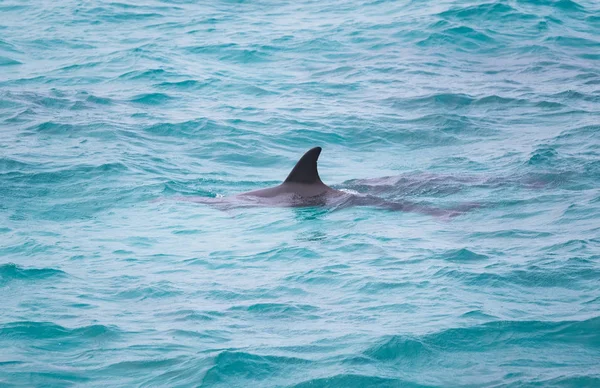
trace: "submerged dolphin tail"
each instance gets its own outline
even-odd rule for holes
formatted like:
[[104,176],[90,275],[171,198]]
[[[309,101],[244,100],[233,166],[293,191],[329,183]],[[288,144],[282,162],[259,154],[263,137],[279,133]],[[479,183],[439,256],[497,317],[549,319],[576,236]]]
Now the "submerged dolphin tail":
[[290,173],[284,182],[285,183],[303,183],[305,184],[322,183],[317,170],[317,161],[321,152],[321,147],[315,147],[306,152],[300,159]]

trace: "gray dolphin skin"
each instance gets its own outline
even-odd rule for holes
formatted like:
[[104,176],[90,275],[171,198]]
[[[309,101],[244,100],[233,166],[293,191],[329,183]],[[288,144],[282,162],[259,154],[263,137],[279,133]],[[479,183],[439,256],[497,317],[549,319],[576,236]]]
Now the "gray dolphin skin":
[[238,194],[237,197],[245,197],[279,199],[289,203],[293,206],[311,206],[317,200],[324,200],[343,196],[345,193],[341,191],[333,189],[322,182],[319,176],[317,166],[317,161],[322,150],[321,147],[315,147],[305,153],[296,164],[283,183],[274,187]]
[[326,207],[338,209],[354,206],[370,206],[393,211],[414,212],[445,218],[462,214],[466,209],[443,209],[426,206],[408,201],[397,202],[370,195],[364,195],[333,189],[322,182],[318,173],[317,162],[322,150],[320,146],[309,150],[301,157],[283,183],[273,187],[247,192],[224,198],[196,197],[178,197],[179,200],[213,205],[224,208],[264,206],[279,207]]

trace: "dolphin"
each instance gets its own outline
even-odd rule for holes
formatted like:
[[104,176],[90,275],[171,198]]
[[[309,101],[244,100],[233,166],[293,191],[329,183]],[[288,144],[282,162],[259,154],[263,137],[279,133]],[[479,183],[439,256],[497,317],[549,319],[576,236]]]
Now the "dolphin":
[[242,193],[229,197],[222,198],[200,197],[178,197],[179,200],[207,204],[219,205],[225,207],[243,207],[264,206],[287,207],[320,207],[325,206],[336,209],[352,206],[371,206],[395,211],[416,212],[444,218],[456,216],[463,213],[465,209],[450,210],[431,207],[408,201],[389,201],[379,197],[334,189],[323,183],[318,172],[317,162],[322,150],[322,147],[314,147],[306,152],[299,160],[284,181],[276,186]]
[[237,194],[237,198],[252,199],[269,199],[269,202],[282,203],[289,203],[289,205],[301,207],[306,206],[312,206],[316,202],[325,202],[331,199],[341,197],[346,193],[332,188],[323,183],[318,173],[317,162],[322,150],[322,147],[314,147],[306,152],[299,160],[284,181],[279,185],[273,187]]

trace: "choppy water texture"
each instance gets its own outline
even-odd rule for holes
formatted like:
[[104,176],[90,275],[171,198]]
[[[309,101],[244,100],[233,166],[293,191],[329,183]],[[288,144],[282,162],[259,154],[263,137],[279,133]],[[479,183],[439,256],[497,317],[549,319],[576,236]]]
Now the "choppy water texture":
[[[128,2],[0,0],[0,386],[188,386],[247,387],[600,386],[600,3],[591,0],[427,1],[132,1]],[[177,196],[226,196],[275,184],[285,177],[299,156],[312,146],[322,146],[321,177],[333,187],[442,208],[476,203],[480,207],[450,219],[370,208],[285,208],[223,209],[175,200]]]

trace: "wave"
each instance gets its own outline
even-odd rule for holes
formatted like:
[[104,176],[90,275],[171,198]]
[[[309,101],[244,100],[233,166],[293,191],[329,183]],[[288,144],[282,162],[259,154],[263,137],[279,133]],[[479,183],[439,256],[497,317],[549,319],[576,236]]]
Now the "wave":
[[148,105],[161,105],[166,103],[174,99],[171,95],[164,93],[146,93],[140,94],[135,96],[130,99],[131,102]]
[[529,159],[527,163],[532,166],[542,165],[549,166],[556,165],[555,161],[558,157],[558,153],[553,148],[549,147],[545,147],[543,148],[539,148],[533,152],[532,156]]
[[67,277],[66,273],[60,270],[51,268],[24,268],[13,263],[8,263],[0,265],[0,286],[5,285],[10,282],[15,280],[28,281],[33,281],[51,278],[58,278]]
[[245,47],[235,43],[226,43],[224,44],[193,46],[189,46],[185,48],[186,52],[196,55],[209,55],[214,57],[220,61],[244,64],[264,63],[272,60],[272,55],[268,49],[268,47],[259,46],[253,47]]
[[21,54],[24,53],[20,50],[13,44],[7,41],[0,39],[0,49],[1,51],[15,53]]
[[156,315],[160,317],[172,317],[175,321],[186,322],[184,321],[197,322],[205,322],[214,321],[221,317],[225,316],[225,313],[216,311],[207,311],[185,310],[178,310],[173,312],[165,313],[157,313]]
[[482,19],[485,21],[490,19],[504,16],[508,14],[512,14],[517,11],[509,5],[504,3],[493,2],[491,3],[486,3],[477,5],[461,7],[455,7],[437,14],[437,16],[446,19],[453,19],[461,21],[463,20]]
[[450,251],[445,253],[441,256],[444,260],[456,262],[469,262],[485,260],[489,258],[488,256],[482,254],[478,254],[466,248],[462,248],[462,249]]
[[[52,371],[42,372],[38,370],[34,371],[6,373],[6,375],[11,379],[8,381],[14,380],[20,382],[15,386],[22,386],[26,385],[33,386],[47,386],[52,385],[61,386],[66,386],[76,384],[85,384],[92,380],[91,378],[83,376],[80,372],[66,371],[59,367],[52,368],[47,368]],[[11,387],[10,383],[7,387]]]
[[23,63],[17,60],[8,57],[0,56],[0,67],[9,66],[21,65]]
[[101,124],[87,124],[85,125],[77,124],[59,123],[57,122],[48,121],[36,125],[29,128],[30,131],[34,131],[39,132],[50,134],[73,134],[77,133],[94,131],[94,130],[102,128],[104,126]]
[[214,80],[210,80],[203,82],[191,79],[188,80],[164,82],[154,85],[158,88],[161,88],[177,90],[198,90],[213,86]]
[[96,7],[85,11],[85,13],[96,20],[100,20],[104,22],[113,23],[120,23],[130,21],[140,21],[148,19],[158,19],[164,17],[164,15],[158,12],[148,12],[141,9],[137,12],[118,10],[119,9],[129,9],[131,8],[116,7],[117,3],[111,5],[111,7]]
[[241,351],[231,351],[227,350],[219,353],[214,359],[212,367],[206,371],[203,380],[203,384],[212,384],[225,381],[235,385],[236,381],[240,383],[248,380],[257,382],[262,381],[272,381],[277,378],[282,379],[283,370],[287,369],[291,366],[308,366],[310,362],[301,358],[266,355],[264,356]]
[[547,346],[560,346],[575,345],[593,350],[600,350],[600,317],[595,317],[581,321],[495,321],[475,326],[460,328],[453,328],[434,333],[414,337],[408,336],[391,336],[383,338],[378,344],[372,346],[363,352],[364,355],[378,361],[393,362],[399,361],[411,363],[428,363],[431,357],[440,357],[439,352],[463,352],[468,351],[481,352],[485,350],[501,349],[520,344],[525,347],[536,346],[540,344]]
[[102,105],[109,105],[113,104],[113,100],[111,98],[101,97],[93,95],[88,95],[90,96],[86,97],[86,101],[90,103]]
[[543,6],[553,8],[562,11],[575,11],[580,12],[585,11],[585,8],[577,2],[570,0],[517,0],[517,4],[525,5],[538,6]]
[[118,79],[129,80],[139,80],[156,81],[164,79],[171,77],[176,77],[181,76],[177,73],[173,72],[160,68],[153,68],[155,69],[136,70],[127,72],[119,75]]
[[517,286],[531,288],[560,288],[577,290],[586,288],[594,278],[600,276],[600,269],[597,269],[590,265],[584,265],[565,262],[552,265],[539,266],[531,265],[525,268],[501,273],[485,272],[481,273],[448,267],[438,270],[433,277],[437,278],[441,277],[454,279],[468,286],[473,287],[506,288]]
[[9,339],[21,339],[31,341],[36,341],[47,340],[47,349],[51,347],[58,348],[63,345],[67,346],[84,343],[90,340],[98,341],[100,339],[109,340],[113,340],[117,338],[122,331],[113,326],[98,325],[100,324],[72,328],[68,328],[54,323],[48,322],[21,321],[23,322],[13,322],[0,325],[0,342]]
[[[394,107],[405,109],[410,106],[427,107],[438,106],[451,109],[454,108],[473,107],[500,108],[507,109],[505,108],[527,105],[534,106],[541,103],[542,104],[548,102],[544,100],[540,101],[527,100],[522,98],[506,97],[498,95],[474,96],[466,94],[450,93],[436,93],[428,95],[402,99],[394,98],[386,100]],[[423,116],[417,120],[429,120],[434,118],[455,119],[465,122],[476,120],[473,117],[454,113],[447,113],[443,115],[437,114],[431,114]]]
[[119,292],[114,295],[116,299],[134,300],[138,300],[170,298],[184,294],[182,290],[177,288],[168,282],[161,282],[147,286],[139,286],[130,288]]
[[35,166],[31,163],[28,163],[14,159],[5,157],[0,157],[0,175],[17,172],[19,171],[30,170]]
[[289,387],[299,388],[338,387],[336,386],[351,388],[368,387],[395,388],[399,387],[414,388],[426,388],[431,386],[415,383],[400,379],[387,378],[378,376],[372,376],[349,373],[347,374],[340,374],[328,377],[316,378],[292,385]]
[[281,303],[258,303],[247,306],[239,306],[233,307],[229,310],[236,311],[242,310],[252,314],[268,316],[273,318],[277,317],[291,319],[297,319],[301,315],[314,313],[319,310],[317,307],[310,305],[297,305]]
[[68,182],[79,182],[92,180],[97,177],[104,177],[108,174],[120,174],[129,170],[125,164],[118,162],[113,163],[105,163],[97,165],[75,165],[64,168],[57,168],[52,171],[34,172],[28,172],[32,169],[21,169],[6,174],[4,183],[33,185],[48,184],[55,185]]
[[466,26],[453,27],[448,28],[440,32],[431,33],[428,37],[417,42],[416,45],[423,48],[432,48],[453,46],[461,50],[473,52],[481,52],[486,49],[498,47],[498,42],[489,34],[484,33],[474,28]]
[[199,136],[203,133],[217,132],[225,134],[226,133],[232,134],[236,132],[236,128],[233,126],[225,125],[209,119],[196,119],[177,123],[171,123],[167,122],[155,124],[144,128],[144,131],[151,134],[161,136],[169,136],[186,138]]

